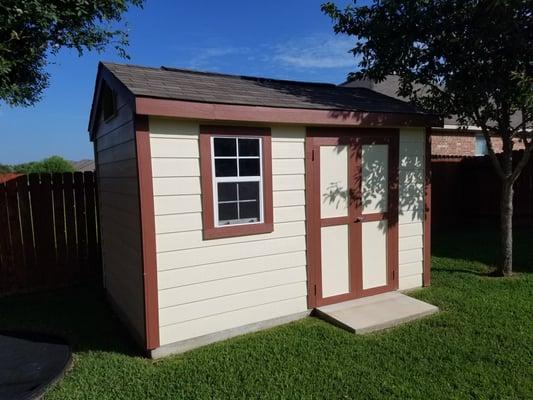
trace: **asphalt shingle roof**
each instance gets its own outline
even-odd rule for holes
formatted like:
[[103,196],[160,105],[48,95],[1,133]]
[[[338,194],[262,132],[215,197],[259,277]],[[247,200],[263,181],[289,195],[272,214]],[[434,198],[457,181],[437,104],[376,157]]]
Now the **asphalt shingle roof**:
[[140,96],[200,102],[290,108],[398,113],[413,114],[425,114],[408,103],[365,88],[344,87],[326,83],[301,82],[222,74],[164,67],[157,68],[111,63],[102,64],[135,95]]
[[[366,88],[400,100],[407,101],[409,100],[398,95],[400,80],[398,75],[388,75],[386,79],[380,82],[376,82],[366,79],[354,80],[345,82],[340,86],[356,88]],[[516,112],[511,117],[511,126],[519,126],[522,122],[522,112]],[[450,117],[444,117],[444,125],[460,125],[457,116],[453,115]],[[423,88],[423,86],[415,84],[414,87],[417,89]]]

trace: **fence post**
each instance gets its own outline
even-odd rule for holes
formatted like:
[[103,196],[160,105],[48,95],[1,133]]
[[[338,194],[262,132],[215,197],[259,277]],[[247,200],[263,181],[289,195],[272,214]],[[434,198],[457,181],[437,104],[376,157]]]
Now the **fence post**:
[[95,277],[97,268],[96,264],[97,260],[97,236],[96,231],[97,227],[96,220],[94,174],[91,172],[85,172],[84,175],[85,202],[86,210],[87,234],[88,256],[88,262],[89,274],[93,277]]

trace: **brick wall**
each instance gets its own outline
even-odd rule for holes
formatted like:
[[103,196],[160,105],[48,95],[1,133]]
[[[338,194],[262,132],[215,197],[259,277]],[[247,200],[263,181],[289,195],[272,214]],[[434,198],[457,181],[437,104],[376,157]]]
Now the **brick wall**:
[[[432,136],[432,142],[431,151],[432,155],[446,156],[444,155],[453,156],[475,156],[475,135],[456,134],[452,132],[435,133],[435,131]],[[492,138],[492,142],[495,152],[500,153],[502,150],[502,142],[500,138]],[[515,141],[514,150],[522,150],[524,147],[521,142]]]

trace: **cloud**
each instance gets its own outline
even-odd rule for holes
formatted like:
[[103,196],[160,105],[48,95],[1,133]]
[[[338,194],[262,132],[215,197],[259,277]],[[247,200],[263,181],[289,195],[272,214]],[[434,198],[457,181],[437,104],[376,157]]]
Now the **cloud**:
[[208,66],[212,68],[215,60],[226,60],[231,56],[232,58],[244,56],[252,57],[252,50],[247,47],[225,46],[219,46],[217,47],[209,47],[197,50],[195,55],[191,57],[189,64],[191,68],[200,68]]
[[355,43],[354,39],[346,36],[321,36],[317,35],[301,39],[293,40],[281,45],[276,46],[274,50],[273,60],[286,66],[304,69],[328,69],[352,67],[356,66],[357,60],[349,50],[353,48]]
[[272,76],[281,79],[316,79],[319,75],[321,80],[327,79],[336,81],[344,78],[348,70],[353,70],[357,68],[358,59],[349,51],[355,44],[355,39],[345,36],[339,36],[332,34],[319,33],[284,41],[268,42],[259,42],[252,45],[245,44],[209,43],[202,45],[180,47],[177,51],[180,57],[172,64],[193,69],[257,76]]

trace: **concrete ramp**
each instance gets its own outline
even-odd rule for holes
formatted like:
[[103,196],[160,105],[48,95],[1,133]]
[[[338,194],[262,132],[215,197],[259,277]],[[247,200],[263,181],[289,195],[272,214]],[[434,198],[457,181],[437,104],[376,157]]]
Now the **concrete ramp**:
[[362,334],[388,328],[438,312],[438,307],[432,305],[405,295],[399,292],[390,292],[386,293],[316,308],[316,316],[356,334]]

